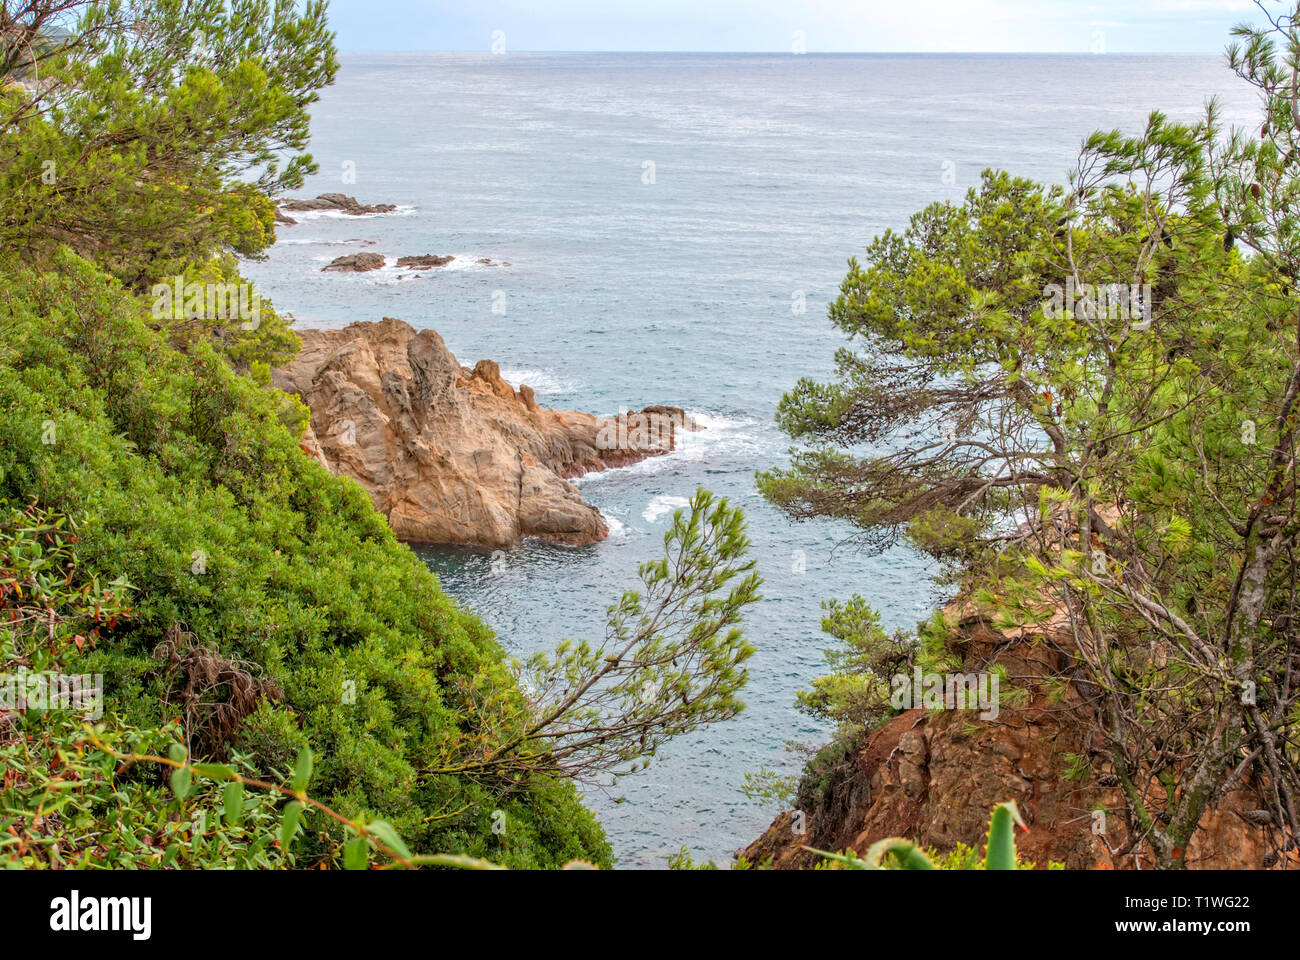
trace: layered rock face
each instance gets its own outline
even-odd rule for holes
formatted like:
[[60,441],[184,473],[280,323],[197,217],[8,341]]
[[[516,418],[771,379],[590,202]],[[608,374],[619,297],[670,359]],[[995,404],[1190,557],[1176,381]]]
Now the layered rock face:
[[607,523],[567,479],[589,472],[630,464],[674,449],[677,429],[690,429],[681,410],[662,406],[612,419],[539,407],[529,386],[515,390],[503,380],[495,361],[482,360],[472,369],[462,367],[434,330],[417,331],[403,321],[387,318],[378,323],[355,323],[344,329],[298,331],[304,345],[295,360],[274,372],[275,386],[300,396],[311,409],[311,434],[304,442],[333,472],[354,478],[365,488],[398,537],[408,541],[510,548],[528,536],[577,545],[599,541],[609,533]]
[[[1069,661],[1053,647],[1065,642],[1060,625],[1049,621],[1036,631],[1000,632],[966,607],[946,610],[966,640],[964,671],[975,673],[1000,663],[1008,672],[997,717],[985,722],[972,712],[907,710],[869,733],[842,757],[824,757],[816,775],[803,777],[798,797],[803,823],[790,811],[778,816],[762,837],[741,852],[753,862],[770,858],[777,869],[811,868],[822,858],[804,848],[863,853],[877,840],[898,835],[945,853],[960,843],[982,850],[992,806],[1015,799],[1030,829],[1016,834],[1021,857],[1044,868],[1049,861],[1063,862],[1068,869],[1149,869],[1153,866],[1143,848],[1113,857],[1126,835],[1121,792],[1099,744],[1090,743],[1081,716],[1089,709],[1073,683],[1057,701],[1040,679],[1061,676]],[[1206,815],[1184,855],[1188,868],[1255,869],[1279,866],[1261,827],[1252,822],[1260,803],[1254,792],[1243,788],[1224,797],[1217,810]],[[1021,707],[1007,703],[1011,685],[1033,692]],[[1092,812],[1103,806],[1109,811],[1104,836],[1093,831],[1099,822]],[[1081,756],[1091,761],[1080,774],[1076,765]],[[1300,867],[1300,857],[1292,854],[1290,868]]]

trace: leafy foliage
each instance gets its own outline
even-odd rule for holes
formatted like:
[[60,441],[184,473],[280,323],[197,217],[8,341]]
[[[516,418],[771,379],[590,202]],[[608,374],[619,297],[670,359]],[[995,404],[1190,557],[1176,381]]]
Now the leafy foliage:
[[[24,706],[0,712],[6,863],[31,866],[365,866],[376,852],[397,865],[542,867],[610,863],[610,848],[572,782],[636,770],[670,737],[736,715],[751,649],[740,631],[741,611],[758,593],[741,513],[701,490],[665,539],[665,559],[642,566],[643,593],[629,591],[612,610],[603,643],[569,643],[524,665],[510,662],[485,626],[443,594],[435,577],[391,532],[359,486],[329,474],[298,448],[309,418],[301,402],[270,388],[270,370],[299,349],[289,318],[243,288],[236,256],[257,256],[273,241],[274,199],[316,169],[308,155],[309,109],[338,68],[324,0],[0,0],[0,434],[0,629],[5,671],[76,671],[106,678],[106,713],[89,729],[65,711]],[[240,315],[207,306],[239,291]],[[457,853],[413,857],[405,844]]]
[[[864,261],[853,260],[829,317],[851,340],[837,355],[837,380],[826,385],[804,380],[780,404],[780,425],[802,443],[789,467],[759,475],[761,492],[795,519],[834,516],[856,524],[866,545],[881,548],[904,539],[941,562],[994,626],[1036,627],[1063,613],[1051,634],[1087,704],[1082,717],[1115,772],[1126,798],[1129,833],[1116,855],[1147,847],[1161,867],[1182,867],[1182,852],[1204,813],[1230,790],[1248,786],[1270,812],[1269,836],[1279,855],[1300,836],[1300,692],[1293,681],[1297,647],[1295,425],[1300,394],[1298,336],[1300,105],[1294,79],[1300,66],[1296,17],[1287,15],[1264,32],[1241,27],[1228,63],[1262,92],[1266,111],[1260,132],[1223,131],[1213,103],[1200,124],[1174,124],[1157,111],[1138,135],[1102,132],[1086,140],[1068,188],[1046,187],[991,170],[960,204],[936,203],[869,245]],[[843,675],[819,682],[825,695],[847,687]],[[870,694],[871,679],[856,679],[854,695]]]
[[[492,676],[503,691],[513,684],[509,667],[486,627],[451,603],[417,557],[395,540],[361,488],[330,475],[298,449],[296,435],[284,426],[285,396],[239,375],[203,340],[180,353],[147,324],[148,302],[128,296],[87,263],[65,253],[58,275],[11,267],[0,297],[0,496],[77,517],[75,552],[80,583],[119,584],[131,613],[65,659],[69,670],[104,674],[111,729],[159,732],[180,713],[182,739],[195,757],[228,749],[265,778],[292,761],[306,744],[317,754],[315,781],[327,804],[367,819],[385,819],[422,848],[492,856],[511,866],[555,866],[577,858],[608,864],[608,845],[569,784],[542,776],[504,788],[454,777],[422,778],[418,771],[464,741],[476,723],[457,678]],[[242,718],[228,742],[212,739],[205,719],[233,703],[237,686],[223,681],[200,689],[195,711],[183,708],[187,674],[169,669],[164,647],[179,625],[215,658],[283,693]],[[310,861],[332,858],[344,833],[325,826],[326,838],[308,837],[298,855]],[[492,814],[499,809],[509,825],[505,835],[491,832]],[[19,656],[33,655],[19,633]]]
[[822,622],[822,630],[840,642],[840,646],[825,651],[825,658],[832,672],[814,681],[812,690],[799,692],[797,701],[800,709],[812,716],[835,721],[841,728],[840,735],[848,738],[875,727],[896,712],[890,705],[891,677],[908,672],[919,650],[916,640],[900,634],[888,635],[880,626],[880,617],[861,596],[855,595],[848,601],[830,600],[823,605],[827,612]]
[[138,289],[226,251],[255,256],[273,242],[274,194],[298,187],[315,166],[303,151],[309,136],[309,107],[338,70],[323,0],[52,0],[5,0],[0,6],[0,235],[0,244],[45,264],[64,243]]
[[[293,819],[332,810],[294,849],[288,864],[356,862],[357,824],[381,823],[414,846],[520,867],[609,862],[609,847],[570,782],[639,768],[669,736],[735,715],[751,649],[738,626],[758,587],[740,512],[702,490],[672,522],[662,560],[642,565],[645,593],[628,592],[612,610],[604,644],[568,644],[523,666],[509,663],[483,623],[453,605],[418,558],[395,538],[359,486],[331,475],[298,448],[296,409],[284,394],[236,373],[205,337],[176,348],[172,331],[153,329],[147,297],[134,297],[72,253],[62,253],[59,275],[9,266],[0,305],[0,496],[41,504],[12,519],[0,584],[12,661],[23,666],[48,646],[59,668],[105,676],[108,713],[92,737],[66,716],[51,724],[29,712],[21,726],[40,735],[20,744],[25,787],[9,806],[31,832],[72,853],[57,821],[31,819],[50,786],[36,768],[76,756],[78,822],[120,784],[111,762],[168,764],[158,745],[180,741],[182,756],[218,760],[265,785],[308,755],[316,796],[278,814]],[[149,855],[198,809],[165,801],[160,777],[129,776],[141,823],[158,824]],[[177,801],[188,801],[203,769],[184,764],[170,775]],[[195,832],[181,831],[234,850],[265,835]],[[278,849],[288,856],[295,832],[286,827]],[[268,866],[263,843],[247,862]],[[221,797],[209,790],[193,803],[216,804]]]
[[[435,772],[487,772],[512,774],[539,766],[579,779],[594,779],[607,772],[622,776],[644,766],[666,740],[704,724],[733,718],[743,707],[737,695],[748,677],[742,664],[754,653],[739,627],[744,607],[756,601],[760,579],[745,556],[749,545],[741,512],[701,489],[691,500],[689,512],[677,511],[664,538],[665,558],[641,565],[644,594],[629,590],[610,611],[604,643],[564,642],[552,653],[538,652],[523,666],[520,677],[531,698],[525,710],[511,712],[504,729],[494,722],[490,728],[500,746],[474,743],[464,750],[476,758]],[[506,692],[488,682],[472,684],[469,691],[479,713],[488,713]]]

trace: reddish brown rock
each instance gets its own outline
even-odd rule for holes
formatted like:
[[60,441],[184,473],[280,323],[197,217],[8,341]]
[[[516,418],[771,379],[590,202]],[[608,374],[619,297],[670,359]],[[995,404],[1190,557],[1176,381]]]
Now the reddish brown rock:
[[[1087,739],[1086,706],[1074,685],[1067,685],[1062,699],[1054,700],[1044,684],[1030,682],[1060,674],[1066,659],[1052,650],[1061,626],[1052,622],[1023,633],[1000,632],[967,609],[950,607],[945,613],[957,622],[965,642],[965,672],[978,672],[1000,663],[1009,675],[997,718],[985,723],[967,712],[908,710],[867,734],[844,756],[823,755],[818,777],[805,777],[798,796],[806,832],[796,834],[793,812],[781,813],[761,837],[740,852],[752,862],[768,860],[778,869],[812,868],[821,858],[805,848],[865,853],[876,840],[898,835],[945,853],[960,843],[982,850],[992,806],[1007,800],[1016,801],[1030,829],[1016,836],[1021,857],[1043,868],[1052,860],[1072,869],[1150,869],[1153,865],[1145,852],[1113,857],[1102,837],[1094,834],[1092,811],[1104,806],[1111,820],[1107,831],[1117,849],[1124,834],[1122,798],[1104,757]],[[1225,797],[1216,810],[1206,815],[1185,854],[1189,868],[1260,869],[1271,854],[1262,828],[1249,820],[1259,803],[1253,791],[1244,788]],[[1007,686],[1041,689],[1021,706],[1007,704]],[[1074,757],[1089,756],[1091,763],[1082,777],[1067,778]],[[1290,869],[1300,866],[1294,853]]]
[[685,418],[659,412],[626,414],[616,419],[540,407],[528,386],[517,391],[501,377],[497,363],[483,359],[471,370],[461,366],[434,330],[417,331],[399,320],[386,319],[379,323],[355,323],[342,330],[298,331],[304,345],[296,359],[273,373],[276,386],[300,396],[311,409],[311,430],[324,462],[333,471],[359,481],[400,539],[511,548],[528,535],[570,544],[587,544],[605,538],[609,529],[597,509],[587,504],[568,478],[670,452]]

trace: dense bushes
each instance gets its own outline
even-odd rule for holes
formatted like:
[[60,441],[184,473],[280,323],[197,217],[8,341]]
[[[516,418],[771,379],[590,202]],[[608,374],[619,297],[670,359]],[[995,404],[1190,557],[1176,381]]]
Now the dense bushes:
[[[63,642],[78,630],[75,620],[58,626],[61,670],[105,675],[105,722],[110,730],[139,729],[142,742],[179,732],[196,754],[236,758],[258,774],[275,776],[309,743],[317,754],[313,796],[350,814],[388,819],[415,849],[473,854],[517,866],[555,866],[577,857],[608,864],[610,853],[601,831],[567,782],[541,777],[524,778],[508,788],[489,778],[419,777],[466,733],[469,691],[477,684],[513,688],[499,648],[484,625],[443,595],[434,576],[391,533],[358,486],[331,476],[297,448],[301,410],[285,396],[234,372],[212,343],[200,338],[181,351],[148,324],[149,307],[92,266],[65,251],[54,273],[37,273],[10,262],[0,267],[0,499],[55,511],[76,519],[76,582],[125,583],[129,613],[78,648]],[[48,722],[26,747],[29,765],[67,750],[76,730],[55,731]],[[341,836],[324,823],[310,823],[299,861],[336,856]],[[30,662],[38,645],[23,631],[9,629],[9,664]],[[161,773],[135,773],[133,781],[169,800]],[[39,717],[31,713],[22,722],[32,734]]]

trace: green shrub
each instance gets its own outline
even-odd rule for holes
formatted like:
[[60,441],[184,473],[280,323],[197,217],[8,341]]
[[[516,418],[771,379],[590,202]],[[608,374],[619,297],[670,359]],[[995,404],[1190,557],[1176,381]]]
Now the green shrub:
[[[361,488],[322,469],[299,450],[294,407],[282,394],[232,371],[225,356],[203,338],[179,347],[150,326],[148,300],[129,295],[95,268],[65,251],[52,274],[0,263],[0,497],[77,517],[76,566],[80,582],[129,584],[130,617],[101,630],[95,643],[60,651],[62,669],[105,675],[106,725],[113,736],[137,730],[144,742],[180,732],[194,756],[237,757],[249,769],[268,776],[309,743],[317,756],[313,793],[350,816],[389,821],[414,848],[491,857],[508,866],[553,867],[578,858],[607,866],[611,850],[569,782],[540,776],[505,785],[489,777],[420,776],[476,729],[465,691],[487,676],[501,689],[517,691],[500,649],[483,623],[456,605],[415,555],[395,539]],[[314,823],[298,862],[337,858],[342,834]],[[50,730],[24,762],[30,766],[70,751],[75,729]],[[504,815],[505,833],[492,832],[494,810]],[[33,650],[15,647],[16,663],[31,659]]]

